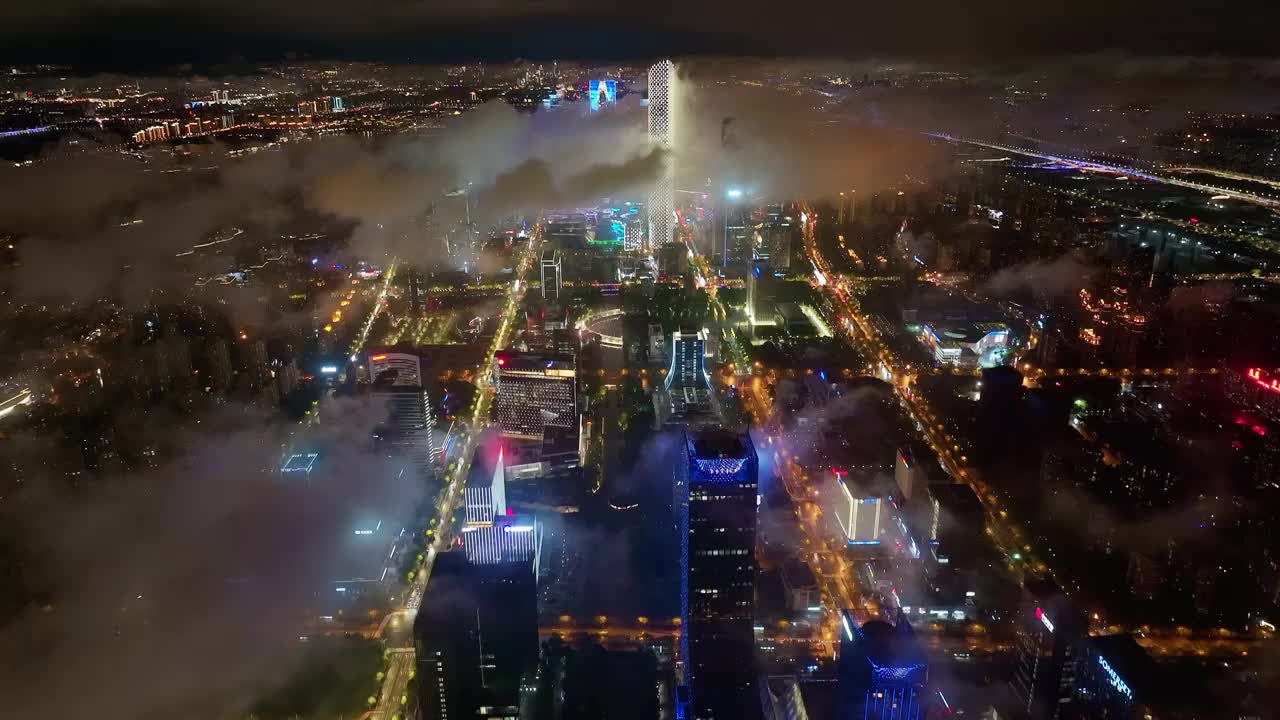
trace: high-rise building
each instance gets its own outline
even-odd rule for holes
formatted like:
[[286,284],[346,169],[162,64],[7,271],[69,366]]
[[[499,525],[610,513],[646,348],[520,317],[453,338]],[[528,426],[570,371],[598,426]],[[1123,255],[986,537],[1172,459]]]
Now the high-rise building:
[[632,220],[626,223],[624,229],[624,249],[628,251],[638,251],[642,249],[643,245],[643,228],[641,222]]
[[705,332],[688,329],[683,329],[672,333],[672,362],[666,380],[668,387],[704,387],[708,384],[704,367]]
[[543,299],[559,299],[561,294],[562,276],[562,258],[559,249],[546,249],[541,256],[541,290]]
[[386,400],[388,413],[386,422],[377,429],[378,437],[399,452],[422,477],[431,477],[442,451],[443,440],[437,431],[434,408],[428,392],[422,381],[422,362],[418,353],[403,347],[371,350],[369,356],[369,363],[373,394]]
[[206,349],[209,374],[209,384],[208,389],[217,394],[223,394],[230,390],[233,379],[233,370],[231,362],[229,343],[224,339],[218,338],[209,342]]
[[377,384],[380,380],[396,386],[422,386],[421,359],[417,353],[403,348],[387,348],[383,349],[374,349],[369,352],[369,372],[371,381]]
[[420,716],[425,720],[519,720],[523,687],[533,686],[539,651],[535,578],[532,562],[506,562],[481,565],[470,563],[462,552],[444,552],[436,557],[432,575],[432,591],[426,594],[414,625]]
[[762,243],[757,255],[766,256],[773,267],[779,270],[789,270],[791,265],[791,240],[793,228],[790,221],[784,218],[782,222],[767,224],[762,231]]
[[1029,580],[1024,584],[1019,614],[1015,649],[1017,657],[1011,688],[1019,703],[1018,711],[1036,720],[1055,720],[1064,717],[1064,710],[1075,690],[1077,679],[1077,665],[1080,659],[1087,628],[1083,615],[1076,609],[1057,584],[1050,580]]
[[758,461],[749,436],[720,429],[687,432],[685,473],[676,482],[677,533],[681,543],[682,579],[681,605],[683,625],[682,656],[685,660],[685,682],[690,688],[692,717],[701,720],[748,718],[758,715],[760,705],[753,689],[755,541]]
[[396,385],[384,380],[373,385],[373,394],[386,400],[387,406],[387,421],[375,430],[377,437],[399,452],[423,479],[433,476],[436,463],[442,453],[442,440],[438,437],[434,410],[427,391],[422,387],[414,385]]
[[748,291],[748,313],[752,324],[772,324],[775,313],[776,289],[776,280],[772,263],[768,260],[753,260],[752,269],[747,279]]
[[573,356],[503,351],[495,354],[494,371],[496,393],[493,405],[493,418],[502,436],[530,440],[543,440],[546,427],[557,427],[576,432],[580,422],[577,406],[576,360]]
[[865,718],[877,718],[885,720],[919,720],[922,716],[922,700],[928,677],[927,657],[901,610],[894,625],[878,619],[859,624],[850,611],[840,610],[840,645],[837,666],[838,681],[837,720],[861,720]]
[[847,545],[851,548],[857,547],[877,549],[886,541],[886,537],[896,518],[890,499],[895,489],[893,483],[882,475],[860,472],[852,474],[844,468],[836,467],[830,469],[831,486],[827,488],[837,521],[846,538]]
[[735,276],[739,277],[748,271],[749,264],[753,256],[752,224],[750,208],[740,201],[742,190],[729,190],[730,198],[724,213],[723,244],[721,250],[723,267],[733,270]]
[[[1066,717],[1093,720],[1127,720],[1131,718],[1165,718],[1171,715],[1190,717],[1195,715],[1195,691],[1180,691],[1170,688],[1161,676],[1160,670],[1146,650],[1130,634],[1089,637],[1084,644],[1079,666],[1076,692]],[[1180,712],[1170,713],[1175,708]]]
[[333,96],[331,99],[330,111],[334,113],[345,112],[345,104],[343,98],[338,96]]
[[655,248],[672,242],[674,227],[674,164],[669,156],[674,148],[676,126],[675,89],[676,77],[674,64],[669,60],[663,60],[650,67],[648,75],[648,129],[650,144],[653,150],[662,150],[668,154],[662,171],[655,180],[651,189],[647,206],[650,245]]
[[542,528],[532,515],[516,515],[510,508],[507,501],[504,457],[501,447],[491,468],[481,461],[480,455],[492,449],[481,445],[476,449],[477,461],[472,464],[472,471],[464,487],[464,521],[461,530],[464,552],[472,564],[489,564],[521,561],[533,563],[536,574],[541,548]]

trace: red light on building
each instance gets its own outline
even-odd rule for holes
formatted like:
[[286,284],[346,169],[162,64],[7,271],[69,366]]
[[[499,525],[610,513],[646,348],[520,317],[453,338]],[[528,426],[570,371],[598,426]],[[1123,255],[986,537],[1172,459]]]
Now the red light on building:
[[1194,217],[1192,217],[1188,220],[1193,224],[1198,224],[1198,218]]
[[505,364],[505,359],[501,357],[497,357],[497,362],[499,366],[504,366]]
[[1265,377],[1260,369],[1256,368],[1251,368],[1247,370],[1247,375],[1258,385],[1273,392],[1280,393],[1280,379]]

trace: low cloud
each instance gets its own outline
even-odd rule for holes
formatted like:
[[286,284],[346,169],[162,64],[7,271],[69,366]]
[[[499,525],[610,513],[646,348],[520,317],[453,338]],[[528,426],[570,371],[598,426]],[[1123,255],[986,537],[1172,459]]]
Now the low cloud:
[[1006,295],[1029,292],[1050,297],[1063,296],[1074,292],[1085,286],[1096,270],[1079,254],[1069,253],[1052,260],[1039,260],[1016,265],[999,271],[987,281],[985,291],[994,295]]
[[10,190],[0,200],[0,231],[22,236],[15,285],[21,297],[87,300],[107,296],[130,302],[158,287],[179,287],[189,280],[175,272],[174,256],[236,227],[269,244],[307,217],[351,225],[352,252],[377,259],[391,254],[426,264],[439,259],[439,247],[424,241],[427,218],[442,228],[463,218],[462,201],[446,195],[463,188],[472,196],[470,214],[481,227],[515,213],[596,201],[609,194],[641,192],[662,167],[665,155],[651,150],[634,102],[596,114],[574,106],[552,113],[521,113],[497,100],[446,122],[438,134],[377,140],[322,136],[236,158],[217,145],[190,165],[181,166],[158,152],[147,164],[120,155],[67,156],[55,150],[48,160],[24,167],[0,165],[0,183]]
[[[379,456],[366,441],[383,408],[360,400],[337,400],[323,407],[324,421],[312,438],[321,455],[309,479],[275,473],[289,428],[251,423],[247,408],[231,406],[165,438],[183,451],[177,460],[153,471],[97,478],[74,493],[62,490],[59,476],[30,467],[22,491],[3,501],[3,523],[22,532],[35,586],[45,591],[45,599],[0,627],[0,662],[8,669],[0,681],[8,712],[19,717],[73,717],[87,713],[104,720],[171,717],[216,718],[241,715],[256,695],[282,681],[293,667],[304,618],[314,620],[326,589],[353,558],[352,528],[374,516],[397,529],[426,495],[422,482],[397,474],[397,464]],[[387,550],[381,546],[367,564],[376,565]]]

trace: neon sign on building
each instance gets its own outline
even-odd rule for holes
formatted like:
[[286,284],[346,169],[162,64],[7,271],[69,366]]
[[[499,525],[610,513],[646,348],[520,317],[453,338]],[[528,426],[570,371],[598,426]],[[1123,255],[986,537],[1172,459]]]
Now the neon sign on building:
[[1251,368],[1247,370],[1247,375],[1258,385],[1273,392],[1280,393],[1280,378],[1268,377],[1261,369],[1255,368]]
[[1128,698],[1132,699],[1133,694],[1131,689],[1120,677],[1103,657],[1099,655],[1097,661],[1106,674],[1109,682],[1115,689]]
[[1035,617],[1052,633],[1055,629],[1054,625],[1047,614],[1040,608],[1038,606],[1035,610]]

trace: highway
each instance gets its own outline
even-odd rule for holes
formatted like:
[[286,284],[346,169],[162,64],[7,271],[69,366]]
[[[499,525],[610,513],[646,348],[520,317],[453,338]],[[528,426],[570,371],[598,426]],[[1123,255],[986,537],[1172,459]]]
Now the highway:
[[1280,194],[1262,194],[1246,192],[1227,187],[1196,182],[1137,168],[1099,163],[1083,157],[1053,155],[1029,149],[954,136],[945,133],[927,132],[925,135],[950,142],[966,144],[1077,167],[1083,170],[1109,173],[1196,190],[1212,195],[1221,195],[1271,208],[1280,208]]
[[[411,620],[421,604],[437,555],[446,550],[452,540],[451,519],[460,503],[474,448],[480,434],[486,426],[493,394],[487,369],[492,366],[495,353],[508,345],[515,325],[515,314],[526,286],[523,280],[539,249],[543,228],[540,222],[531,236],[529,246],[519,262],[515,279],[509,286],[498,329],[476,380],[477,394],[471,417],[454,461],[449,465],[446,489],[442,494],[437,515],[440,521],[423,563],[416,573],[401,607],[392,613]],[[365,720],[403,720],[399,702],[411,677],[415,659],[412,647],[393,649],[392,670],[398,661],[406,665],[405,671],[388,671],[384,679],[378,703]]]
[[0,418],[7,416],[23,405],[31,404],[34,400],[34,396],[29,388],[24,388],[18,392],[0,401]]

